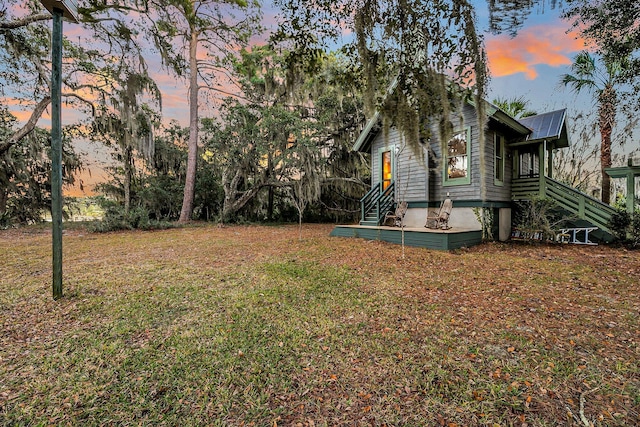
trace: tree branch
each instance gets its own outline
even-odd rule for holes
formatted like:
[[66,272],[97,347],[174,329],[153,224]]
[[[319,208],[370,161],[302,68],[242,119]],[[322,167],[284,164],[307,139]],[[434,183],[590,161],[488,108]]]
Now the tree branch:
[[249,99],[241,95],[226,91],[225,90],[214,87],[203,85],[205,86],[199,86],[199,89],[203,89],[208,90],[219,92],[224,94],[230,96],[247,101],[251,101]]
[[61,96],[66,97],[70,97],[75,98],[85,103],[91,107],[92,111],[92,115],[95,116],[95,111],[96,113],[95,107],[93,102],[75,93],[62,93]]
[[2,155],[8,151],[12,146],[16,144],[26,136],[34,129],[37,122],[51,101],[50,95],[47,95],[37,104],[26,124],[12,135],[8,139],[8,140],[0,145],[0,155]]
[[18,28],[29,25],[29,24],[40,21],[52,20],[52,16],[49,12],[44,12],[9,21],[0,21],[0,30],[9,30]]

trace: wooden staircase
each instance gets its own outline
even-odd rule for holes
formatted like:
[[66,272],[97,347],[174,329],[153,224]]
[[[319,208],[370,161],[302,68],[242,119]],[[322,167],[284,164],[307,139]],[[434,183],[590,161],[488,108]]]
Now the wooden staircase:
[[605,233],[600,233],[602,240],[610,240],[612,232],[609,226],[609,222],[615,211],[612,207],[574,188],[546,176],[540,177],[528,178],[520,178],[513,181],[512,186],[512,200],[522,200],[529,199],[533,197],[546,197],[555,201],[560,208],[568,212],[576,217],[578,223],[583,224],[587,223],[597,227]]
[[379,226],[385,215],[388,211],[393,209],[395,204],[394,198],[395,188],[395,183],[393,182],[383,190],[381,184],[374,185],[370,191],[361,199],[361,219],[359,223],[360,225],[369,226]]

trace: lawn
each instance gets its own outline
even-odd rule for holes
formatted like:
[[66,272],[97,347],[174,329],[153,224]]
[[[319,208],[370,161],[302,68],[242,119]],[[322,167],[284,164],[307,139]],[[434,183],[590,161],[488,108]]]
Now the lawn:
[[305,225],[300,239],[296,226],[196,226],[161,231],[96,234],[71,229],[64,236],[64,299],[51,300],[51,235],[44,229],[0,231],[0,425],[335,426],[475,426],[640,425],[640,252],[601,246],[556,246],[494,243],[452,252],[407,248],[385,243],[329,237],[330,225]]

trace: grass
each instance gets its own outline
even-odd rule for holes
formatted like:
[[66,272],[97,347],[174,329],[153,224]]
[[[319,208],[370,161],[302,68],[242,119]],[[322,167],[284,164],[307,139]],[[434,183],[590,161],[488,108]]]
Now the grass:
[[296,227],[197,227],[148,232],[93,234],[71,229],[64,237],[64,299],[54,302],[51,297],[50,236],[45,229],[0,232],[0,321],[0,425],[256,425],[353,425],[536,426],[581,425],[580,412],[594,425],[636,425],[640,423],[640,322],[640,253],[615,248],[489,244],[466,250],[442,252],[407,247],[404,260],[398,245],[328,237],[331,226],[305,225],[301,241]]

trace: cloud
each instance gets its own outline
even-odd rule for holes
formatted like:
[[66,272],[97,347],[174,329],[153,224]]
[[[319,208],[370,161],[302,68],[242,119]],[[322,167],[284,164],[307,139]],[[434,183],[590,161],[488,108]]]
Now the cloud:
[[528,80],[532,80],[538,77],[537,65],[545,65],[556,67],[571,64],[573,53],[585,48],[584,40],[577,38],[575,34],[565,32],[562,24],[557,25],[539,25],[522,30],[516,37],[512,38],[507,35],[502,35],[488,39],[486,44],[489,66],[493,77],[502,77],[523,72]]

